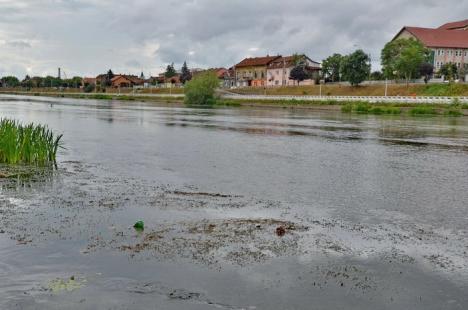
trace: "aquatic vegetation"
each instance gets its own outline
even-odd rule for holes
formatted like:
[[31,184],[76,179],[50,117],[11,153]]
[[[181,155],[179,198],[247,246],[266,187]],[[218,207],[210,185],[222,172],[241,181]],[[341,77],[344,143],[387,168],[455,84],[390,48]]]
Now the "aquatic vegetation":
[[458,117],[459,116],[463,116],[463,112],[462,114],[461,109],[452,108],[448,108],[445,112],[444,110],[444,115],[449,116],[454,116]]
[[76,280],[74,276],[73,276],[68,279],[64,279],[58,278],[50,281],[47,286],[47,289],[53,293],[70,292],[80,289],[88,282],[85,279],[81,280]]
[[24,125],[17,121],[6,119],[0,119],[0,163],[13,164],[32,164],[42,166],[55,163],[56,159],[56,155],[59,147],[62,147],[61,139],[63,135],[56,135],[46,126],[32,123]]
[[414,116],[421,115],[436,115],[438,114],[437,110],[433,107],[429,106],[417,106],[419,107],[415,107],[409,110],[409,114]]
[[346,104],[342,106],[341,111],[347,113],[355,112],[361,114],[376,114],[374,115],[391,114],[396,115],[401,114],[401,108],[393,106],[376,106],[369,103],[363,102],[359,102],[354,104],[350,103],[346,103]]
[[345,113],[351,113],[353,110],[353,104],[349,103],[344,104],[341,108],[341,111]]

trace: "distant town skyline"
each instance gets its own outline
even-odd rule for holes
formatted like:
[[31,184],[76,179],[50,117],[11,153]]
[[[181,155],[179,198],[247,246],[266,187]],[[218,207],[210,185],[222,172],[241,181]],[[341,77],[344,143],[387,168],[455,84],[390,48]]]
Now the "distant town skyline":
[[372,55],[373,70],[380,68],[380,50],[404,26],[436,27],[446,22],[467,19],[464,13],[468,12],[468,3],[451,0],[445,2],[420,0],[409,2],[400,0],[380,1],[365,0],[332,2],[326,1],[295,0],[290,2],[261,0],[256,2],[205,0],[169,0],[164,2],[145,0],[137,0],[130,3],[100,0],[0,0],[0,76],[15,75],[21,78],[27,75],[57,75],[57,68],[61,67],[66,76],[94,76],[111,68],[115,73],[151,74],[155,75],[163,71],[168,63],[175,62],[177,70],[185,59],[190,67],[228,67],[247,57],[282,54],[305,53],[315,60],[320,61],[334,53],[345,54],[359,48]]

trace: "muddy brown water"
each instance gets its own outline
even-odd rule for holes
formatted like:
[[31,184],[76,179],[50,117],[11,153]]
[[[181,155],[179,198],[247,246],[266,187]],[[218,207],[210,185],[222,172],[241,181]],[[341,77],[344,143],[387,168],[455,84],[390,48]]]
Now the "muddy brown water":
[[[46,124],[64,135],[65,149],[60,151],[57,169],[38,169],[34,174],[14,175],[14,167],[0,166],[0,172],[15,176],[0,179],[0,309],[468,309],[468,119],[464,118],[433,117],[423,118],[348,115],[339,113],[284,109],[194,109],[159,107],[152,104],[10,96],[0,98],[0,116]],[[132,227],[137,220],[145,221],[145,230],[137,233]]]

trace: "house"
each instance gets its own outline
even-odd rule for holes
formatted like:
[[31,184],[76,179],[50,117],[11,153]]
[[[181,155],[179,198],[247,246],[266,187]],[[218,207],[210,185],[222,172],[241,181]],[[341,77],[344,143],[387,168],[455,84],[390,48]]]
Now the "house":
[[311,76],[311,78],[301,82],[302,85],[314,85],[317,78],[319,78],[319,74],[321,69],[321,65],[317,62],[312,60],[308,57],[304,55],[298,56],[289,56],[281,57],[275,60],[268,65],[267,70],[267,78],[266,85],[270,87],[273,86],[292,86],[298,83],[290,78],[291,70],[299,64],[303,65],[306,70]]
[[96,78],[86,77],[84,77],[82,81],[83,86],[92,85],[96,86]]
[[127,88],[137,86],[143,86],[145,81],[133,75],[124,75],[118,74],[120,75],[114,75],[114,76],[111,80],[111,86],[114,88]]
[[231,88],[236,86],[235,72],[234,67],[230,67],[232,68],[227,69],[223,77],[224,78],[223,87],[226,88]]
[[454,63],[460,68],[468,68],[468,20],[447,23],[437,28],[403,27],[393,39],[394,40],[402,38],[412,38],[418,40],[432,51],[431,61],[436,71],[439,71],[442,66],[447,63]]
[[282,56],[270,56],[268,55],[264,57],[246,58],[234,66],[236,83],[236,86],[241,87],[251,86],[258,87],[262,87],[266,86],[267,82],[267,68],[269,64],[278,59]]

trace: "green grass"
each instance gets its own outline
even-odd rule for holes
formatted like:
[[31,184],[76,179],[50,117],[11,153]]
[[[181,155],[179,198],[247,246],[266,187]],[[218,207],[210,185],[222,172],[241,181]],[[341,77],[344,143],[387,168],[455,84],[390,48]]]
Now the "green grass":
[[412,108],[409,110],[409,114],[413,116],[424,115],[436,115],[438,114],[437,110],[433,107],[429,106],[419,106],[417,107]]
[[401,114],[401,108],[399,107],[388,105],[382,105],[376,106],[372,104],[364,102],[358,102],[356,103],[347,103],[342,106],[341,111],[347,113],[355,112],[361,114],[370,114],[381,115],[385,114],[396,115]]
[[463,116],[463,114],[460,109],[452,109],[454,108],[450,109],[450,108],[445,111],[444,110],[444,115],[449,116],[454,116],[456,117]]
[[29,164],[43,166],[56,163],[56,156],[58,148],[62,146],[61,141],[62,135],[56,136],[47,126],[32,124],[24,125],[17,121],[6,119],[0,119],[0,163],[11,164]]
[[468,85],[463,84],[447,83],[445,84],[433,84],[425,85],[421,90],[420,95],[427,96],[461,96],[466,94],[468,90]]

